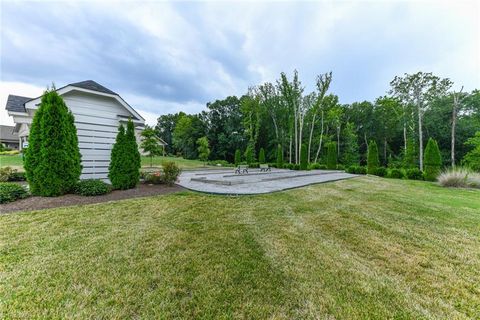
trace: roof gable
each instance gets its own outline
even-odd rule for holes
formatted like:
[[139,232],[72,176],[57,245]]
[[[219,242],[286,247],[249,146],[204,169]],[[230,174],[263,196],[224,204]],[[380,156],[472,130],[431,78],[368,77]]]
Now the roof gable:
[[85,89],[94,91],[101,92],[114,95],[118,95],[118,94],[92,80],[88,80],[84,81],[70,84],[68,85],[72,86]]
[[13,95],[9,95],[7,100],[6,107],[5,109],[12,112],[26,112],[26,110],[24,104],[28,101],[32,100],[32,98],[20,96]]

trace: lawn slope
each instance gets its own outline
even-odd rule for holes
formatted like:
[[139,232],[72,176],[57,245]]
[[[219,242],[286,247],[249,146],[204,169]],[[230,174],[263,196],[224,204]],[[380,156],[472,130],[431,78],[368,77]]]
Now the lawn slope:
[[458,319],[479,318],[480,312],[480,191],[444,189],[430,183],[364,177],[260,196],[228,197],[198,194],[190,192],[102,204],[34,212],[0,215],[0,314],[5,318],[173,318],[206,319],[221,318],[330,319],[441,318]]

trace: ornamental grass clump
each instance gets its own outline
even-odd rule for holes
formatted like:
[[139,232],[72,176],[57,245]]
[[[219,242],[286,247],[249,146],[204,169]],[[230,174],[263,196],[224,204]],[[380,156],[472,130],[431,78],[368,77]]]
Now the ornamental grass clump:
[[440,185],[446,187],[469,188],[480,188],[480,173],[475,172],[467,168],[458,167],[456,168],[451,168],[441,173],[438,177],[438,181]]

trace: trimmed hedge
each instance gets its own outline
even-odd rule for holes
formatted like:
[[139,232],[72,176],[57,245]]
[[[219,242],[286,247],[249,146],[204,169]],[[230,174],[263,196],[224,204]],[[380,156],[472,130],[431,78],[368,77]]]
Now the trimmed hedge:
[[327,146],[327,168],[332,170],[336,169],[337,165],[337,147],[335,142],[329,142]]
[[284,167],[283,151],[281,145],[278,145],[277,148],[277,155],[276,160],[277,168],[281,168]]
[[22,186],[16,183],[0,182],[0,203],[5,203],[17,200],[18,199],[27,198],[28,194],[27,190]]
[[434,139],[430,138],[428,141],[425,151],[424,160],[424,176],[425,180],[431,181],[435,181],[437,177],[440,173],[442,162],[441,154],[437,143]]
[[83,180],[78,182],[75,188],[75,193],[79,194],[83,196],[94,196],[103,195],[109,193],[111,190],[111,186],[101,180],[93,179],[86,179],[88,180]]
[[300,168],[302,170],[307,170],[308,168],[308,161],[307,156],[308,158],[307,151],[307,146],[304,144],[303,143],[301,147]]
[[378,148],[376,143],[373,139],[368,145],[367,158],[367,170],[368,174],[375,174],[377,169],[380,165],[379,157],[378,152]]

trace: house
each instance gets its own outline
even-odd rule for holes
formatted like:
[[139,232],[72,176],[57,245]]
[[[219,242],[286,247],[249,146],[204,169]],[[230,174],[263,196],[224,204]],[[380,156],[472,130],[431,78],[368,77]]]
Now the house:
[[7,148],[14,149],[19,149],[19,140],[18,135],[15,131],[14,133],[15,127],[13,126],[0,125],[0,144],[1,144]]
[[[67,106],[74,115],[83,167],[81,179],[107,179],[111,150],[117,134],[119,125],[131,119],[135,125],[136,136],[139,142],[141,132],[145,125],[145,119],[139,114],[118,94],[92,80],[69,84],[56,90],[59,95],[63,98]],[[13,117],[15,123],[14,134],[18,135],[20,150],[28,145],[28,136],[33,117],[41,102],[41,97],[32,98],[13,95],[9,95],[6,106],[9,115]]]

